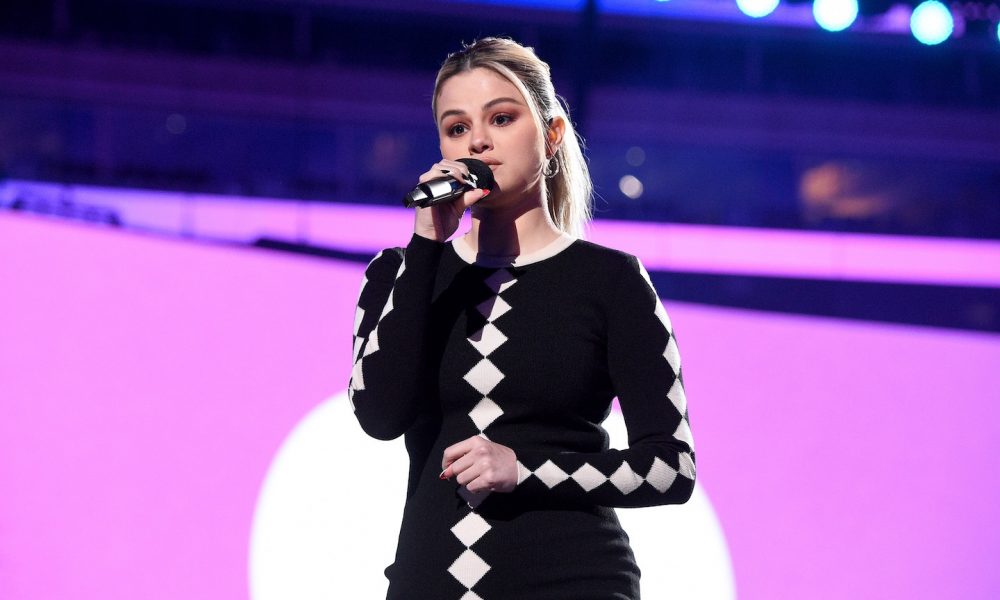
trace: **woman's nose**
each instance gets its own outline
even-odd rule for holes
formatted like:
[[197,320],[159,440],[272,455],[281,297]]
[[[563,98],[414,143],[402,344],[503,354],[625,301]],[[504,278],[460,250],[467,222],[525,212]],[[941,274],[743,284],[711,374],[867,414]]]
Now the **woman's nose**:
[[492,143],[487,130],[484,126],[473,130],[471,135],[469,137],[469,148],[470,154],[482,153],[488,150],[492,149]]

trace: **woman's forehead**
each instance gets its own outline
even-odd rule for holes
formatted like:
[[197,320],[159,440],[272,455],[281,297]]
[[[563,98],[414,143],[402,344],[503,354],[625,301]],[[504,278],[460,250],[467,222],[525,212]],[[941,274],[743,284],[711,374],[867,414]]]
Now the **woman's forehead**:
[[464,71],[451,77],[442,84],[437,101],[437,109],[439,114],[449,110],[461,110],[467,112],[480,109],[485,103],[498,98],[507,97],[523,104],[524,100],[522,95],[516,86],[505,78],[490,69],[479,68],[468,71]]

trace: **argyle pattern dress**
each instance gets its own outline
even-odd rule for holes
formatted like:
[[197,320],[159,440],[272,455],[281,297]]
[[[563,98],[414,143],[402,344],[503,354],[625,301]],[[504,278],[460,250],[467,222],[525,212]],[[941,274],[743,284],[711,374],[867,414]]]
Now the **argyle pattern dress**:
[[[639,598],[640,571],[613,508],[679,504],[691,497],[695,478],[695,457],[682,378],[682,365],[672,325],[640,261],[631,255],[564,234],[542,249],[510,260],[480,258],[461,238],[443,244],[414,234],[406,247],[382,250],[367,266],[355,313],[350,404],[365,433],[386,441],[404,434],[411,467],[395,559],[384,571],[389,581],[388,599],[481,600],[633,600]],[[439,480],[444,448],[475,435],[512,448],[517,457],[518,481],[514,491],[471,493],[455,479]],[[613,398],[618,397],[628,431],[628,449],[609,449],[607,432],[599,425],[609,414]]]

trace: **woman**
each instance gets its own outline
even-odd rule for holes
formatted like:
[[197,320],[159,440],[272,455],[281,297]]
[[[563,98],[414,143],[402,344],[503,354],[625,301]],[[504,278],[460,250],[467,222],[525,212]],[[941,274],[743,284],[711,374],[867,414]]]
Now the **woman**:
[[[367,267],[355,318],[354,368],[348,392],[356,415],[366,433],[385,441],[404,434],[410,461],[408,489],[395,560],[386,570],[389,599],[524,600],[639,599],[639,569],[613,508],[685,503],[694,488],[695,464],[677,349],[670,322],[642,266],[634,256],[578,239],[590,216],[590,177],[566,111],[556,99],[547,66],[531,50],[506,39],[485,38],[448,57],[437,76],[432,104],[443,158],[419,178],[423,182],[446,174],[461,181],[469,172],[457,158],[472,157],[489,164],[497,183],[491,191],[471,190],[452,203],[416,209],[415,231],[406,247],[382,250]],[[630,433],[628,450],[611,450],[601,425],[617,395]],[[472,230],[449,242],[466,207],[472,210]]]

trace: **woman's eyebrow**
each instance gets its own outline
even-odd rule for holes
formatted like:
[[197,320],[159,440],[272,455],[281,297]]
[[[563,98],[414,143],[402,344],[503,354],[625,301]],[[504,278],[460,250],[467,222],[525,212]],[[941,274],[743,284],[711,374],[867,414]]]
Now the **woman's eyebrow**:
[[[517,104],[523,104],[515,98],[507,97],[501,97],[492,100],[483,105],[483,110],[486,110],[495,105],[500,103],[509,102]],[[465,111],[458,109],[451,109],[442,113],[439,118],[439,122],[445,118],[452,115],[466,115]]]

